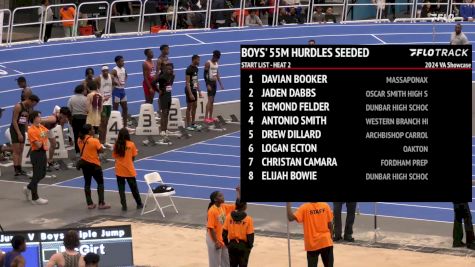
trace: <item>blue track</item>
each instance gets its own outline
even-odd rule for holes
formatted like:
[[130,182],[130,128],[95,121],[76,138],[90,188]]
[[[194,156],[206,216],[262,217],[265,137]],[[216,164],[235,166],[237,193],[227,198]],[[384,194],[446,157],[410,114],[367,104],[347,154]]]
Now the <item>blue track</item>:
[[[143,176],[148,172],[159,171],[166,183],[174,186],[178,196],[182,197],[200,199],[209,199],[209,194],[213,191],[218,190],[222,191],[228,200],[232,200],[235,195],[234,188],[239,184],[240,170],[240,132],[228,135],[148,158],[137,161],[135,165],[137,169],[140,191],[144,193],[148,191]],[[413,219],[449,222],[453,221],[453,209],[451,203],[378,203],[378,215]],[[109,169],[104,172],[106,189],[118,191],[114,170]],[[57,184],[61,186],[83,188],[83,178],[80,177]],[[364,214],[372,214],[374,210],[374,203],[360,203],[360,212]],[[266,205],[284,206],[284,203],[258,203]],[[475,188],[472,186],[472,195],[475,195]]]
[[[271,28],[182,32],[177,34],[163,33],[138,37],[129,37],[85,40],[71,43],[50,43],[43,45],[25,45],[8,48],[0,48],[0,106],[8,108],[0,122],[0,142],[5,141],[3,133],[10,122],[12,106],[19,101],[20,91],[16,87],[15,78],[22,74],[26,77],[35,94],[39,95],[42,100],[38,108],[45,115],[49,114],[55,105],[65,105],[74,88],[84,77],[84,69],[90,66],[94,68],[97,75],[102,64],[114,66],[113,59],[117,55],[124,55],[129,76],[127,92],[131,114],[137,114],[143,101],[142,76],[141,65],[144,59],[143,50],[151,47],[158,57],[158,46],[165,43],[171,46],[171,60],[175,65],[177,76],[174,94],[179,97],[183,107],[184,70],[189,64],[194,53],[202,56],[201,66],[209,58],[212,51],[218,48],[222,53],[220,72],[226,89],[218,93],[217,102],[240,101],[240,93],[239,48],[241,44],[305,44],[308,39],[314,39],[320,44],[429,44],[434,43],[447,44],[454,26],[449,24],[416,24],[312,25]],[[142,176],[148,172],[157,170],[162,173],[166,182],[172,184],[176,188],[178,196],[193,198],[207,199],[211,191],[220,190],[224,192],[227,199],[233,199],[234,188],[239,182],[239,132],[227,136],[211,140],[142,160],[136,163],[141,192],[147,192]],[[450,222],[454,219],[451,203],[378,203],[378,213],[382,215],[414,219]],[[105,171],[107,190],[117,190],[113,169]],[[83,188],[83,181],[81,176],[57,185],[78,188]],[[465,24],[464,31],[470,40],[475,40],[475,25]],[[360,213],[373,214],[373,203],[360,203]],[[281,206],[283,203],[262,203]],[[475,152],[471,159],[475,163]]]

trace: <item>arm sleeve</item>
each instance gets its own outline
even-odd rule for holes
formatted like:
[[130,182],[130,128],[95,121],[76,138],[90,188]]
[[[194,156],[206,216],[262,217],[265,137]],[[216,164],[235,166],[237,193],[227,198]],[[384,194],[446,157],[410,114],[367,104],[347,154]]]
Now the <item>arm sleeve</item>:
[[469,42],[467,37],[465,35],[463,39],[463,44],[466,45],[470,44],[470,42]]
[[33,142],[39,141],[39,139],[35,132],[32,130],[28,130],[28,132],[27,133],[30,144],[35,143]]
[[210,228],[215,229],[216,227],[216,219],[213,212],[211,211],[213,210],[209,210],[208,212],[207,219],[207,228]]
[[294,214],[295,217],[297,222],[300,223],[302,223],[304,218],[305,210],[304,211],[304,206],[302,206],[304,205],[300,206]]
[[229,242],[228,237],[228,231],[223,229],[222,235],[223,241],[226,246],[228,246]]
[[246,234],[253,234],[254,232],[253,220],[252,217],[249,217],[249,223],[248,227],[246,231]]
[[99,150],[103,147],[102,146],[98,139],[92,139],[94,143],[95,148],[98,150]]
[[261,20],[257,15],[256,20],[257,18],[257,23],[258,25],[262,25],[262,21]]
[[251,248],[253,247],[254,239],[254,233],[250,234],[247,234],[248,245],[250,249]]
[[236,209],[236,205],[234,204],[222,204],[222,206],[224,209],[226,213],[226,215],[227,215]]
[[67,105],[71,112],[72,115],[73,112],[73,107],[71,103],[71,97],[68,101],[68,104]]
[[133,152],[132,156],[135,157],[138,155],[138,151],[134,143],[132,143],[132,154]]

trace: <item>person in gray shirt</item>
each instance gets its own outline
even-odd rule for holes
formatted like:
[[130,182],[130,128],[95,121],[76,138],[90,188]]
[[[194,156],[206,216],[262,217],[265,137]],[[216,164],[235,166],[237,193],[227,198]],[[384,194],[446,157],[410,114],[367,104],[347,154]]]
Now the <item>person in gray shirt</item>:
[[79,136],[79,132],[86,123],[87,113],[87,98],[84,94],[85,89],[83,83],[75,87],[74,93],[76,93],[70,98],[68,102],[68,106],[71,111],[72,116],[72,120],[71,125],[73,129],[75,149],[77,155],[80,153],[77,145],[77,141]]
[[262,22],[260,18],[256,15],[257,11],[258,10],[250,10],[250,14],[245,18],[245,26],[262,26]]
[[457,23],[455,27],[455,33],[454,31],[451,35],[450,44],[453,45],[466,45],[470,44],[468,40],[468,39],[464,33],[462,33],[462,25],[459,23]]

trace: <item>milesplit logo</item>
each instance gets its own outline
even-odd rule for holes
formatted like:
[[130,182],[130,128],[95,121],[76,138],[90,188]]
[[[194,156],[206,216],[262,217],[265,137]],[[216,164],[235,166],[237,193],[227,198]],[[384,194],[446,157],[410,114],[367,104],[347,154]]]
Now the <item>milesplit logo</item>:
[[409,55],[412,57],[462,57],[468,57],[469,51],[469,49],[459,48],[429,48],[431,49],[425,48],[412,48],[410,49],[409,49],[411,54]]

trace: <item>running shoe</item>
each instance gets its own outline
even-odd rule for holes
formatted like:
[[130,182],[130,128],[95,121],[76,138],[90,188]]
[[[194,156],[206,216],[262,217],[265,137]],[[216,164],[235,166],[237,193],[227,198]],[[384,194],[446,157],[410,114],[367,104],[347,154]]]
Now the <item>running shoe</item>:
[[25,196],[27,201],[31,200],[30,199],[30,190],[26,187],[28,186],[24,186],[23,188],[23,192]]
[[32,200],[32,204],[39,205],[44,205],[48,204],[48,200],[46,199],[39,198],[36,200]]
[[190,131],[194,131],[196,129],[194,127],[190,126],[185,128],[187,129],[186,130]]
[[201,130],[202,128],[202,126],[197,124],[193,124],[192,127],[196,130]]

